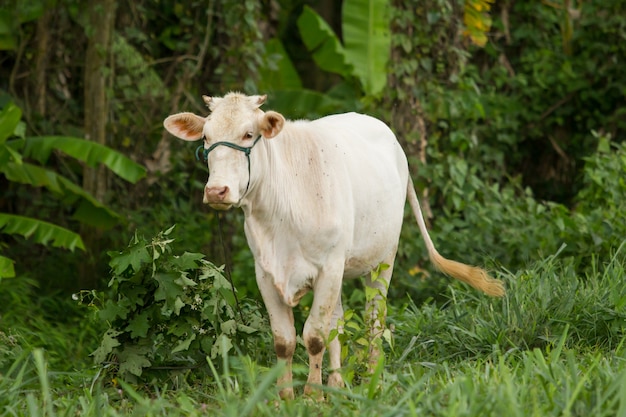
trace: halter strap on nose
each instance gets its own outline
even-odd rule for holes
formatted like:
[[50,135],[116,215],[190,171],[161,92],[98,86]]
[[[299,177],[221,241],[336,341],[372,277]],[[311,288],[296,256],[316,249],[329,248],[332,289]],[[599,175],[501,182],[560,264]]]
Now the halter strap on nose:
[[220,141],[222,142],[217,142],[212,145],[208,148],[205,149],[203,144],[197,147],[195,154],[197,160],[200,160],[199,153],[202,148],[203,152],[203,158],[206,162],[208,158],[208,154],[218,146],[226,146],[243,152],[249,158],[251,150],[257,143],[261,138],[263,136],[259,135],[252,145],[249,147],[244,147],[230,142]]
[[202,148],[203,152],[203,158],[205,162],[208,160],[208,156],[210,152],[219,146],[225,146],[243,152],[246,156],[247,161],[248,165],[248,182],[244,193],[241,198],[247,193],[250,183],[251,172],[250,155],[252,149],[259,141],[263,137],[260,134],[250,147],[244,147],[230,142],[220,141],[222,142],[217,142],[205,149],[204,145],[200,145],[196,150],[196,159],[200,161],[199,153]]

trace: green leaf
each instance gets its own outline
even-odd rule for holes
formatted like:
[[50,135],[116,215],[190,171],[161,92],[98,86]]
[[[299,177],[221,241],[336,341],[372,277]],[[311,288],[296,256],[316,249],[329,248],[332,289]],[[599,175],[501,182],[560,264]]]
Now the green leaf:
[[126,372],[140,377],[144,368],[151,366],[151,362],[146,357],[145,353],[145,348],[134,346],[126,347],[119,355],[120,363],[119,371],[123,376]]
[[109,266],[112,268],[115,275],[122,275],[128,268],[130,266],[136,274],[139,271],[142,265],[151,261],[151,258],[145,246],[141,244],[137,244],[132,246],[126,251],[112,257],[111,261],[109,262]]
[[186,304],[182,301],[180,297],[176,297],[176,299],[174,303],[174,312],[176,315],[180,315],[180,311]]
[[176,346],[172,349],[171,353],[176,353],[184,350],[188,350],[190,345],[196,338],[196,334],[192,333],[187,339],[181,342]]
[[118,303],[111,300],[106,300],[105,307],[98,312],[98,315],[101,320],[108,321],[112,321],[119,317],[122,319],[126,319],[128,312],[128,307],[123,306]]
[[22,164],[22,155],[18,152],[12,147],[5,144],[0,144],[0,166],[5,165],[10,161],[12,161],[19,165]]
[[26,163],[16,163],[10,162],[5,165],[0,167],[0,169],[10,181],[32,185],[38,187],[44,187],[58,194],[83,199],[85,201],[75,214],[76,219],[95,226],[105,228],[117,223],[120,217],[117,213],[106,207],[85,190],[68,179],[54,172],[38,166]]
[[204,255],[199,253],[194,253],[186,252],[179,256],[174,256],[171,260],[172,265],[176,267],[180,270],[193,270],[197,268],[198,264],[197,262],[205,257]]
[[239,331],[248,334],[252,334],[258,331],[259,330],[253,327],[238,323],[237,326],[237,331]]
[[387,82],[387,65],[390,57],[391,47],[390,24],[390,11],[389,2],[385,0],[347,0],[343,2],[342,19],[342,30],[346,60],[354,68],[353,73],[359,78],[366,94],[376,96],[382,92]]
[[109,328],[103,336],[102,341],[100,345],[95,351],[91,353],[91,356],[94,356],[94,362],[98,364],[104,362],[115,347],[120,346],[120,342],[116,338],[122,333],[120,332]]
[[24,150],[24,155],[31,157],[43,164],[47,161],[50,155],[53,150],[59,150],[93,167],[100,163],[104,165],[117,175],[129,182],[135,183],[146,175],[146,171],[144,167],[122,154],[106,146],[80,138],[63,136],[39,136],[26,138],[26,146]]
[[175,282],[182,287],[193,287],[197,286],[197,283],[185,275],[187,273],[182,273],[179,277]]
[[131,338],[135,338],[139,337],[146,338],[150,325],[149,321],[150,317],[150,311],[144,311],[131,319],[128,325],[124,330],[131,332]]
[[2,256],[0,256],[0,279],[3,278],[10,278],[15,277],[14,262],[12,259]]
[[234,335],[236,333],[237,327],[237,323],[236,321],[231,319],[231,320],[224,321],[220,326],[220,329],[222,333],[230,335]]
[[182,290],[181,286],[176,283],[177,276],[167,273],[157,273],[154,278],[159,284],[159,286],[155,293],[155,300],[159,301],[161,300],[165,300],[167,309],[169,309],[171,313],[175,308],[176,298],[184,295],[184,291]]
[[179,320],[172,320],[167,328],[167,334],[177,336],[177,338],[181,338],[188,334],[193,332],[192,326],[189,321]]
[[22,112],[20,108],[11,103],[10,103],[0,111],[0,144],[4,144],[8,138],[14,135],[14,133],[18,126],[21,118]]
[[233,347],[232,341],[229,337],[224,334],[220,334],[212,347],[211,352],[211,358],[216,358],[218,354],[223,355],[227,354]]
[[0,213],[0,232],[8,234],[18,234],[37,243],[42,244],[46,246],[50,244],[54,247],[60,247],[74,251],[74,248],[85,249],[84,243],[79,235],[67,229],[47,222],[27,217],[3,213]]
[[323,70],[341,75],[347,77],[351,75],[353,70],[347,62],[346,57],[346,52],[338,38],[332,29],[320,15],[308,6],[305,6],[302,13],[298,19],[297,24],[304,43],[307,48],[312,54],[314,60],[319,67]]

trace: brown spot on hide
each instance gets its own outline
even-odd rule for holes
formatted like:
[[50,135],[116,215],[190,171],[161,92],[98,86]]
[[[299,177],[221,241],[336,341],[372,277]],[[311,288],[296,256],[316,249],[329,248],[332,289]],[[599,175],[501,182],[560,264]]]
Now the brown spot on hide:
[[288,341],[281,337],[275,337],[274,345],[277,357],[281,359],[288,359],[292,358],[295,348],[295,343],[291,345]]
[[307,345],[307,349],[310,355],[316,355],[323,351],[324,347],[324,344],[321,338],[315,337],[308,339],[306,345]]

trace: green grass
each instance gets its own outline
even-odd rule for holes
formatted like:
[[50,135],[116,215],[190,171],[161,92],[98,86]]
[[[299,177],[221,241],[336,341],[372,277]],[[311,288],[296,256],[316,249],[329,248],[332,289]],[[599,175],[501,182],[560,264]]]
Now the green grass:
[[[596,259],[590,273],[579,275],[574,260],[550,257],[524,270],[500,275],[508,284],[508,296],[501,300],[487,298],[456,283],[451,285],[447,303],[399,304],[390,299],[389,324],[393,330],[393,346],[386,345],[387,361],[381,378],[350,385],[342,390],[326,390],[327,401],[321,402],[300,397],[290,402],[279,402],[274,384],[281,367],[260,365],[248,356],[231,356],[216,364],[208,361],[205,373],[178,374],[143,385],[135,385],[114,379],[104,370],[90,364],[86,351],[90,349],[87,326],[78,329],[67,326],[67,337],[73,337],[79,354],[72,367],[67,344],[51,339],[63,337],[62,326],[43,326],[47,318],[37,311],[27,320],[17,320],[18,315],[9,316],[12,327],[1,332],[5,342],[15,344],[10,348],[0,348],[0,415],[59,416],[111,416],[126,415],[149,416],[311,416],[626,416],[626,256],[622,247],[611,259]],[[296,390],[301,392],[306,373],[304,349],[300,346],[297,357],[301,363],[295,367]],[[16,281],[2,281],[0,287],[11,285]],[[37,332],[28,329],[38,323]]]

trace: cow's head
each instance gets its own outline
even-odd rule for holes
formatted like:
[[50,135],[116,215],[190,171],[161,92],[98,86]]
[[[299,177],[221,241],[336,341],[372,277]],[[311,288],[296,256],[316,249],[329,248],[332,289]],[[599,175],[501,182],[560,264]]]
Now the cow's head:
[[266,101],[266,96],[247,96],[237,93],[230,93],[222,98],[202,96],[211,111],[210,115],[205,118],[191,113],[180,113],[167,117],[164,122],[164,127],[173,135],[186,141],[204,140],[204,150],[209,170],[209,178],[205,187],[203,202],[216,209],[224,210],[239,204],[251,185],[251,179],[259,177],[261,173],[255,170],[252,161],[255,151],[251,148],[266,139],[274,138],[282,129],[285,119],[281,114],[272,111],[264,112],[259,108]]

